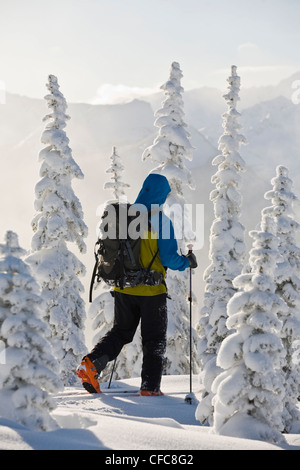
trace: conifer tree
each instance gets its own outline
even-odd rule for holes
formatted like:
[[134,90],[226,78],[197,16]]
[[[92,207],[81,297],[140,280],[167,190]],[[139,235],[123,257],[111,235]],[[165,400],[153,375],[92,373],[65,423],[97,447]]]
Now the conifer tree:
[[42,135],[42,143],[47,146],[41,151],[39,156],[41,163],[40,175],[41,179],[37,184],[35,190],[35,208],[37,213],[32,222],[32,226],[35,233],[32,240],[32,253],[28,260],[33,268],[37,280],[42,288],[42,294],[47,304],[45,318],[51,329],[51,342],[53,346],[55,356],[58,360],[61,367],[61,377],[65,385],[73,385],[76,380],[75,370],[86,351],[84,344],[84,338],[85,306],[80,294],[84,289],[78,277],[85,274],[85,267],[68,247],[67,243],[72,242],[76,244],[80,252],[84,253],[86,249],[83,239],[87,236],[87,228],[83,220],[83,214],[81,205],[72,188],[72,180],[76,178],[83,179],[83,173],[72,157],[72,152],[69,146],[69,140],[64,129],[69,118],[66,114],[67,104],[63,95],[59,90],[56,76],[50,75],[47,86],[49,93],[44,97],[51,112],[45,116],[46,128]]
[[277,292],[286,303],[288,307],[287,311],[280,318],[283,324],[281,332],[281,337],[286,355],[286,362],[283,370],[285,375],[285,404],[283,412],[283,416],[286,432],[299,432],[300,426],[300,413],[298,407],[298,399],[300,395],[300,368],[299,364],[300,350],[300,270],[300,249],[297,241],[300,225],[295,219],[295,213],[294,209],[296,204],[299,206],[299,201],[292,190],[292,181],[289,177],[288,169],[283,166],[278,166],[276,170],[276,177],[272,179],[273,189],[265,194],[265,198],[272,201],[272,206],[264,210],[275,220],[276,235],[279,239],[279,251],[282,257],[282,261],[278,264],[276,276]]
[[[58,427],[49,413],[56,408],[55,402],[48,394],[60,391],[63,386],[57,374],[59,367],[57,362],[51,354],[51,346],[46,338],[48,326],[42,319],[41,311],[44,306],[40,293],[39,287],[32,275],[30,268],[21,258],[25,255],[25,251],[19,247],[18,238],[14,232],[8,231],[5,238],[5,243],[0,245],[0,341],[5,347],[5,363],[0,365],[0,404],[1,416],[4,416],[32,429],[45,431],[54,429]],[[2,407],[5,402],[5,409]]]
[[[193,157],[193,148],[190,142],[190,135],[187,129],[187,125],[184,120],[184,103],[182,98],[183,88],[181,84],[182,72],[178,63],[172,62],[169,80],[161,86],[165,96],[162,106],[155,114],[156,118],[155,126],[159,128],[158,135],[151,146],[144,151],[142,160],[150,159],[154,162],[158,162],[159,166],[152,171],[156,173],[160,173],[168,179],[171,189],[164,210],[171,219],[173,223],[176,237],[178,241],[178,248],[186,253],[188,244],[195,238],[186,216],[185,207],[185,188],[194,189],[191,173],[186,165],[187,161],[191,161]],[[168,323],[166,361],[165,374],[189,374],[189,309],[187,301],[188,297],[188,271],[181,273],[169,270],[167,283],[170,296],[168,300]],[[194,372],[198,372],[197,363],[197,348],[198,338],[196,332],[192,327],[193,343],[193,358]]]
[[261,230],[250,232],[253,242],[253,246],[249,257],[250,272],[236,277],[233,282],[234,287],[239,289],[230,300],[228,304],[228,313],[227,328],[234,330],[223,342],[220,348],[217,359],[217,365],[224,370],[214,381],[212,387],[214,394],[214,429],[217,433],[278,443],[284,441],[281,433],[284,428],[282,416],[285,392],[284,383],[285,352],[280,337],[282,326],[281,317],[287,313],[287,307],[285,303],[276,292],[275,276],[277,264],[280,260],[280,254],[278,248],[278,239],[274,234],[276,229],[274,219],[263,211],[262,215]]
[[229,331],[226,325],[227,316],[226,311],[227,303],[236,291],[232,281],[242,271],[245,253],[244,236],[244,228],[240,221],[241,205],[242,200],[240,191],[241,177],[245,164],[239,152],[240,146],[246,142],[244,136],[240,134],[241,126],[239,122],[240,114],[236,108],[239,100],[240,78],[237,74],[237,68],[232,66],[231,75],[227,80],[229,84],[228,91],[224,96],[228,108],[223,117],[223,124],[224,132],[219,141],[219,149],[222,153],[213,160],[212,164],[219,167],[212,180],[216,187],[210,194],[210,199],[213,203],[215,218],[211,227],[209,256],[211,263],[204,273],[205,287],[204,305],[200,313],[200,321],[197,328],[200,338],[200,346],[201,380],[203,389],[202,398],[198,407],[198,417],[202,423],[211,423],[213,418],[212,393],[211,386],[213,381],[220,371],[216,364],[217,355],[222,342],[228,335]]
[[120,158],[116,151],[116,147],[113,147],[113,152],[110,158],[111,162],[110,167],[105,172],[111,175],[111,181],[106,182],[104,185],[104,189],[108,189],[112,190],[114,197],[116,201],[120,201],[124,198],[125,194],[125,190],[130,187],[128,184],[122,181],[122,174],[124,170],[124,167]]

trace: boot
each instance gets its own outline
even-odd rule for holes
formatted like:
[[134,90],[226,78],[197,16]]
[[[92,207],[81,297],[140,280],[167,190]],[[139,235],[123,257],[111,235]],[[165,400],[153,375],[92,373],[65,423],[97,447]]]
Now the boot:
[[159,391],[155,391],[145,390],[141,389],[140,391],[140,395],[143,396],[163,396],[164,394],[163,392]]
[[82,380],[82,384],[85,389],[90,393],[101,393],[100,386],[98,379],[99,375],[94,364],[88,357],[84,357],[81,363],[78,367],[76,371],[77,376]]

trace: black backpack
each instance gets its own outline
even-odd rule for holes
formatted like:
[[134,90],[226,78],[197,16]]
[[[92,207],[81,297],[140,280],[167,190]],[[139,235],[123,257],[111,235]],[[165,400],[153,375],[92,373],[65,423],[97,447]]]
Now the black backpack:
[[103,281],[110,286],[118,287],[122,289],[129,286],[134,287],[138,285],[160,285],[163,281],[163,274],[150,269],[158,253],[158,249],[154,255],[148,267],[144,269],[140,264],[140,254],[142,234],[145,228],[151,231],[151,227],[149,219],[149,212],[142,214],[131,205],[124,203],[112,203],[107,205],[102,216],[100,226],[100,235],[95,247],[95,263],[90,288],[90,302],[92,302],[92,292],[95,279],[99,282]]

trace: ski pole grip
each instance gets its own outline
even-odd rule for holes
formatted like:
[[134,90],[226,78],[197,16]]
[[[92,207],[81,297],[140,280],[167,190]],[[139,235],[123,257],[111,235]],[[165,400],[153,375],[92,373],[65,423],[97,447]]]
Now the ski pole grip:
[[193,250],[193,246],[194,245],[190,244],[188,246],[189,251],[188,252],[187,257],[189,260],[190,268],[193,269],[197,267],[198,266],[196,258],[194,254],[193,253],[192,248]]

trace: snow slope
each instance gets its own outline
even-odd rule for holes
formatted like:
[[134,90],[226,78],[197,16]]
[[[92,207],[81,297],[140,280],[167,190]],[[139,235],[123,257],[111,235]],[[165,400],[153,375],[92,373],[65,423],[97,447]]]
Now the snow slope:
[[[285,435],[287,444],[283,446],[278,446],[259,441],[214,435],[209,427],[202,427],[195,419],[196,404],[189,405],[184,402],[184,398],[189,391],[189,376],[164,376],[162,386],[165,396],[161,397],[146,397],[106,394],[100,396],[85,394],[81,386],[77,387],[67,388],[56,396],[57,408],[52,414],[60,428],[50,432],[34,432],[30,430],[4,418],[0,418],[0,450],[127,450],[138,451],[143,450],[154,451],[231,450],[300,450],[300,435]],[[139,387],[139,379],[130,379],[121,381],[113,382],[112,387],[132,389]],[[195,376],[193,387],[197,396],[197,380]]]

